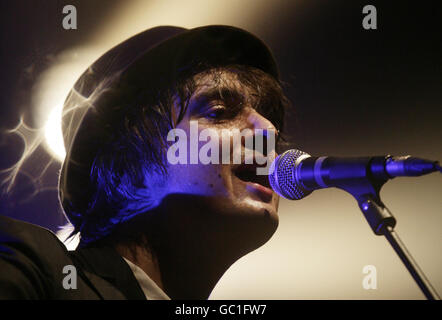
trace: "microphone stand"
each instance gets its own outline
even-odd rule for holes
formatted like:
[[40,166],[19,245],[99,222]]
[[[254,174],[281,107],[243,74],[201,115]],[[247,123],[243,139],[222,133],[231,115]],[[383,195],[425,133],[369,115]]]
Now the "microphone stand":
[[403,243],[394,229],[396,222],[396,220],[386,206],[381,203],[380,198],[376,199],[369,195],[360,195],[357,199],[362,212],[376,235],[384,235],[400,258],[425,296],[429,300],[441,300],[438,294],[424,274]]
[[[396,220],[381,200],[379,195],[382,187],[387,181],[395,177],[395,170],[402,174],[406,173],[412,176],[418,176],[436,171],[442,171],[439,163],[417,158],[408,163],[402,162],[390,168],[391,176],[387,169],[391,156],[362,157],[343,159],[328,157],[305,159],[305,164],[300,157],[306,154],[296,149],[289,157],[285,158],[283,166],[284,172],[283,176],[288,173],[287,167],[294,167],[288,180],[296,181],[294,189],[289,191],[293,194],[289,199],[299,199],[313,190],[328,187],[335,187],[348,192],[356,199],[363,214],[375,234],[385,236],[428,300],[440,300],[439,296],[413,258],[395,231]],[[306,180],[304,184],[298,181],[299,158],[303,163]]]
[[[427,299],[432,300],[440,300],[439,295],[428,280],[394,230],[397,221],[381,200],[379,195],[382,187],[391,178],[385,170],[385,161],[391,156],[379,156],[377,157],[360,158],[356,161],[352,160],[353,166],[343,165],[339,172],[335,171],[334,176],[334,186],[350,193],[357,201],[361,210],[374,233],[377,235],[384,235],[408,270]],[[346,178],[358,176],[357,180]]]

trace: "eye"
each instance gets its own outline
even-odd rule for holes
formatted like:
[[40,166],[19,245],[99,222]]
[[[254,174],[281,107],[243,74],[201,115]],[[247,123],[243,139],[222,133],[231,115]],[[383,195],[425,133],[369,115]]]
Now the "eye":
[[209,119],[218,119],[222,117],[226,112],[226,107],[218,104],[212,107],[206,112],[204,116]]

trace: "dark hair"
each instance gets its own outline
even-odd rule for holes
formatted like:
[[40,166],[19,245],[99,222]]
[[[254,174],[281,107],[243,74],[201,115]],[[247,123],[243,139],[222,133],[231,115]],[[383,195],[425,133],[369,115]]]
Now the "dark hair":
[[[186,111],[190,98],[197,88],[194,76],[202,72],[215,78],[222,71],[235,73],[240,83],[251,91],[256,98],[255,103],[256,110],[269,120],[282,135],[284,114],[289,102],[283,93],[280,82],[259,69],[242,65],[231,65],[220,67],[213,67],[202,65],[189,67],[170,87],[158,90],[154,93],[144,89],[127,104],[133,106],[128,108],[118,127],[114,128],[112,140],[98,149],[91,168],[90,179],[95,191],[91,196],[87,210],[83,212],[70,212],[69,216],[75,215],[75,221],[71,220],[75,228],[73,234],[80,232],[80,246],[84,246],[107,237],[122,225],[140,213],[152,210],[153,199],[146,198],[146,194],[140,195],[139,190],[148,190],[150,186],[145,183],[147,175],[151,178],[148,184],[159,183],[167,176],[167,162],[166,157],[168,143],[166,139],[168,131],[176,126],[182,119]],[[178,104],[178,114],[174,113]]]

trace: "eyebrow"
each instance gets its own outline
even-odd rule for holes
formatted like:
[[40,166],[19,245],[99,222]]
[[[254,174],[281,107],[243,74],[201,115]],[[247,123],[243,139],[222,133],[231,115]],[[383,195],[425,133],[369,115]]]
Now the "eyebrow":
[[277,112],[276,111],[280,103],[279,97],[273,95],[261,97],[259,95],[252,93],[246,93],[239,90],[237,88],[225,84],[217,86],[208,87],[196,92],[191,98],[188,105],[190,112],[194,114],[201,113],[209,102],[218,100],[223,101],[232,112],[239,111],[246,103],[250,103],[252,108],[254,109],[267,119],[276,125],[277,125],[274,116]]
[[226,86],[220,86],[218,87],[212,87],[198,92],[195,96],[191,98],[191,103],[192,109],[214,100],[220,100],[225,102],[228,104],[242,104],[245,100],[244,94],[235,88],[230,87]]

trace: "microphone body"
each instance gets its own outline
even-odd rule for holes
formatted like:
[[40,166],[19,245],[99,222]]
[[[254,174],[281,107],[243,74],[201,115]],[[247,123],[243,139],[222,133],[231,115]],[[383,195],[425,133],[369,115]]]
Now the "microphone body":
[[315,190],[323,188],[334,187],[340,188],[348,191],[353,194],[363,194],[364,188],[367,188],[368,182],[382,184],[389,179],[400,176],[418,176],[432,172],[437,170],[437,162],[408,156],[396,157],[389,156],[359,157],[313,157],[302,151],[293,149],[285,152],[277,157],[272,164],[270,171],[269,180],[273,190],[283,197],[288,199],[295,200],[303,198]]

